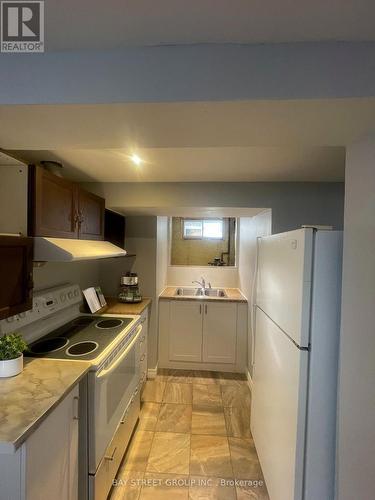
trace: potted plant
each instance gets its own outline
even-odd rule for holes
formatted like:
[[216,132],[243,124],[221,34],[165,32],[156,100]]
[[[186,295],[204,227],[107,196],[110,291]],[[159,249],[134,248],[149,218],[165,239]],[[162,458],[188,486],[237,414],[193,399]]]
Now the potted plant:
[[27,348],[27,344],[19,334],[10,334],[8,335],[3,335],[0,339],[0,377],[9,377],[14,376],[22,372],[23,368],[23,353]]

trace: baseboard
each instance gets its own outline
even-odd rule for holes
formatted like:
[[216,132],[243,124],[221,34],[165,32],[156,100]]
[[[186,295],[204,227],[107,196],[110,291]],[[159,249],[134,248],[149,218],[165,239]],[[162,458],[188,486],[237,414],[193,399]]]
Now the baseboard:
[[147,378],[150,379],[155,379],[157,375],[158,367],[157,365],[155,368],[149,369],[147,371]]
[[249,388],[252,393],[253,383],[252,378],[250,373],[248,369],[246,371],[246,375]]

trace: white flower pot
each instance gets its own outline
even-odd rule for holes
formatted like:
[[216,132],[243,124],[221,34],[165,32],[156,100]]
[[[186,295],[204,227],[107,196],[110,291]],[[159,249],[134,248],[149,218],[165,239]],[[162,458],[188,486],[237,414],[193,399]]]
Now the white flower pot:
[[9,377],[11,377],[17,375],[23,371],[23,355],[22,353],[19,357],[9,360],[0,360],[0,378]]

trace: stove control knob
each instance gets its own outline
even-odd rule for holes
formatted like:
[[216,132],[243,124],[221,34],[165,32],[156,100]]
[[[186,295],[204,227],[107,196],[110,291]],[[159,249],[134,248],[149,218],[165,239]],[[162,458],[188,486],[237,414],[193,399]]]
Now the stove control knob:
[[22,319],[26,317],[26,312],[23,312],[18,315],[19,319]]
[[76,289],[74,291],[74,297],[78,297],[79,295],[79,291],[80,290]]
[[73,293],[72,292],[68,292],[68,298],[71,300],[73,297]]
[[65,302],[66,300],[66,293],[63,292],[60,294],[60,298],[61,302]]

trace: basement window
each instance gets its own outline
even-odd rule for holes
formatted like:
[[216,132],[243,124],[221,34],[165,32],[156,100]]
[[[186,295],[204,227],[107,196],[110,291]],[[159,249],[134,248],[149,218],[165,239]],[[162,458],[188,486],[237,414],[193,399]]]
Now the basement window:
[[184,239],[223,239],[223,219],[184,219],[183,224],[183,235]]
[[170,266],[235,266],[236,258],[236,219],[225,217],[172,217],[170,220],[169,237],[170,245]]

